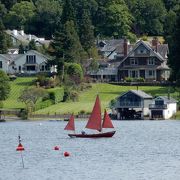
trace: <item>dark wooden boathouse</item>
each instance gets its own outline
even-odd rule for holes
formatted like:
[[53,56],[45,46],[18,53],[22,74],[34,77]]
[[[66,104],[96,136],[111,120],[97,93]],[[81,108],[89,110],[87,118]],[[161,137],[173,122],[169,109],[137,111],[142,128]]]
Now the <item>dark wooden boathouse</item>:
[[151,95],[147,94],[143,91],[139,90],[131,90],[127,92],[118,97],[117,100],[115,107],[117,114],[117,119],[127,119],[131,120],[136,119],[144,119],[144,116],[148,116],[149,114],[149,104],[151,104],[153,99],[153,98]]

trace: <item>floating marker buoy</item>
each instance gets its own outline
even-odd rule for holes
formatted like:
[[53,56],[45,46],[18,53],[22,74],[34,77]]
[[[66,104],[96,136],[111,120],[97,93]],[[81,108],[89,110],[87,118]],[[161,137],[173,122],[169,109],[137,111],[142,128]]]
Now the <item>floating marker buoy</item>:
[[20,142],[18,146],[16,149],[16,151],[24,151],[25,150],[22,144]]
[[60,150],[60,149],[57,145],[56,147],[55,145],[54,150]]
[[64,156],[66,157],[70,156],[70,153],[68,152],[64,152]]

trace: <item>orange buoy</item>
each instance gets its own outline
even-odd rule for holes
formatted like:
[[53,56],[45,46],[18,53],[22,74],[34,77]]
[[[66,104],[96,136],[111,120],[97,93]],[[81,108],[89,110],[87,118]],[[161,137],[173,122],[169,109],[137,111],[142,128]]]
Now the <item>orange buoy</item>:
[[56,147],[55,145],[54,150],[60,150],[60,149],[57,145]]
[[22,144],[20,142],[18,146],[16,149],[16,151],[24,151],[25,150]]
[[70,156],[70,153],[68,152],[64,152],[64,156],[66,157]]

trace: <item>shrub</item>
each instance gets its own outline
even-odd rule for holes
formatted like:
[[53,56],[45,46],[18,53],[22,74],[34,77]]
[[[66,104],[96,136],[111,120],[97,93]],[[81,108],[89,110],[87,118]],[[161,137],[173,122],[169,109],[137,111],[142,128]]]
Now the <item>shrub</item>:
[[70,99],[75,102],[76,101],[78,101],[79,97],[79,95],[77,91],[71,91],[70,95]]
[[125,81],[128,82],[132,82],[133,80],[133,78],[129,77],[125,77]]
[[66,87],[64,89],[63,102],[65,102],[70,99],[70,88]]

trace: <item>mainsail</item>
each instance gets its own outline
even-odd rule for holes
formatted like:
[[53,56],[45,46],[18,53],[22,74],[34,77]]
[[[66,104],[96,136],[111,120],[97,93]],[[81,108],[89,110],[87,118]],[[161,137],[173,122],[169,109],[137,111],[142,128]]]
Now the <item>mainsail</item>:
[[102,128],[101,123],[102,119],[101,121],[101,109],[99,96],[97,95],[95,103],[90,117],[86,126],[86,128],[90,129],[94,129],[100,131],[101,133]]
[[111,119],[108,114],[106,110],[104,112],[104,117],[102,125],[102,128],[114,128],[114,127],[112,123]]
[[72,114],[68,122],[68,123],[64,129],[65,130],[70,130],[75,131],[74,117]]

